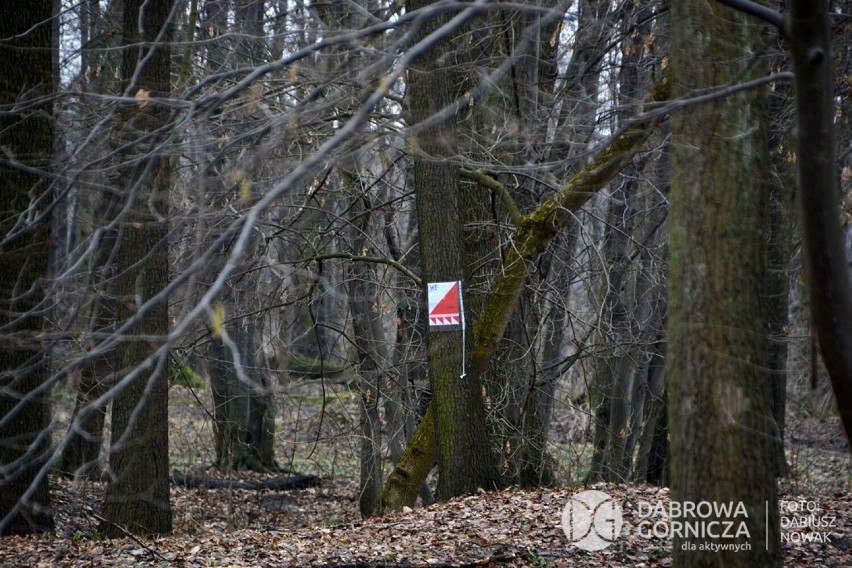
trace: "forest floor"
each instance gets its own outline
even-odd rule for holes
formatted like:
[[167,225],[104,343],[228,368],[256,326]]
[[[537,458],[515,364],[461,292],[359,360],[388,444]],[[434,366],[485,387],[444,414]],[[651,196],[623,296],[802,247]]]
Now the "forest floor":
[[[357,501],[357,475],[345,458],[347,444],[331,452],[324,432],[331,423],[342,437],[347,429],[347,399],[301,398],[296,411],[278,408],[285,421],[298,417],[299,436],[292,436],[288,467],[296,466],[300,473],[321,474],[321,482],[317,487],[288,491],[172,487],[174,534],[152,539],[103,539],[97,531],[103,483],[88,482],[76,485],[61,477],[51,478],[57,529],[45,535],[0,538],[0,566],[177,566],[190,567],[314,565],[357,566],[437,566],[456,565],[670,567],[672,541],[665,532],[670,523],[660,515],[669,507],[668,489],[641,485],[602,485],[526,491],[515,488],[473,495],[381,518],[360,520]],[[792,475],[780,482],[784,564],[790,566],[852,566],[852,498],[850,458],[836,419],[795,421],[789,429],[789,454]],[[604,551],[586,552],[570,541],[562,527],[563,509],[581,491],[591,489],[606,492],[620,508],[623,525],[619,536]],[[209,433],[203,423],[204,409],[188,404],[173,413],[172,432],[174,446],[172,464],[202,464],[208,457],[209,444],[198,446]],[[198,467],[194,472],[225,481],[281,479],[284,474],[218,473]],[[662,521],[655,535],[651,527],[655,521]],[[310,411],[323,408],[322,419]],[[301,438],[314,444],[296,445]]]

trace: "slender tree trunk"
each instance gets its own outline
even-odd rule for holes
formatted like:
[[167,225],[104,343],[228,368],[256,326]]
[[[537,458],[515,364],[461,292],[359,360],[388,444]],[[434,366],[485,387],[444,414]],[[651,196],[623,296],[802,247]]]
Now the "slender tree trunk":
[[[600,400],[595,421],[595,446],[589,478],[593,481],[625,482],[632,474],[636,441],[644,422],[645,402],[648,390],[649,337],[659,331],[659,319],[654,317],[659,305],[655,279],[648,274],[654,263],[648,247],[656,243],[660,221],[657,211],[663,204],[649,197],[651,183],[642,182],[646,160],[633,160],[611,188],[603,247],[605,265],[603,307],[598,325],[602,344],[595,362],[595,391]],[[624,38],[621,51],[622,64],[618,75],[619,123],[629,121],[648,86],[649,76],[657,62],[649,54],[654,37],[655,30],[650,27],[650,8],[639,3],[627,1],[621,4],[625,14],[621,21]],[[636,252],[634,244],[641,243]]]
[[[773,469],[775,425],[772,416],[765,300],[767,272],[765,245],[768,229],[768,202],[765,91],[754,90],[721,99],[676,115],[673,127],[673,173],[671,193],[670,260],[667,369],[671,444],[672,501],[742,504],[747,515],[726,519],[747,525],[748,534],[725,542],[747,544],[749,549],[716,552],[691,546],[701,544],[686,536],[676,536],[673,543],[674,566],[777,566],[781,565],[777,491]],[[765,74],[750,55],[761,51],[763,28],[745,16],[720,5],[699,0],[686,0],[672,4],[672,76],[674,93],[681,97]],[[695,522],[695,518],[681,517],[680,521]]]
[[[0,24],[0,83],[0,148],[0,238],[4,241],[0,248],[0,419],[0,535],[49,531],[53,526],[46,472],[41,471],[48,457],[50,433],[47,429],[50,419],[50,390],[37,392],[49,375],[48,346],[40,344],[36,338],[43,325],[43,314],[49,311],[44,304],[50,245],[50,231],[43,212],[49,208],[48,177],[23,168],[46,169],[51,162],[54,138],[51,94],[54,82],[51,53],[53,0],[40,0],[33,2],[5,4]],[[23,110],[16,107],[21,95],[42,102]]]
[[812,319],[819,339],[820,351],[829,374],[847,439],[852,444],[852,287],[840,225],[834,132],[835,110],[831,47],[826,3],[794,0],[789,3],[789,34],[795,77],[798,125],[799,200],[805,246],[805,267],[808,278]]
[[[627,439],[630,417],[630,388],[636,353],[631,343],[635,333],[628,310],[626,294],[629,263],[628,244],[632,229],[635,212],[629,212],[628,203],[630,193],[636,191],[636,183],[630,179],[613,190],[610,196],[609,219],[604,240],[604,256],[609,263],[608,274],[604,279],[605,287],[602,319],[599,323],[603,354],[597,358],[595,373],[597,408],[595,415],[594,449],[589,477],[592,482],[603,481],[624,482],[630,473],[624,466],[624,456],[627,451]],[[634,174],[627,177],[634,178],[637,173],[635,166],[631,164],[626,168]]]
[[[97,462],[103,443],[104,428],[107,409],[105,405],[98,406],[91,404],[110,388],[110,379],[119,368],[114,349],[82,366],[76,377],[69,377],[69,384],[76,393],[75,407],[72,423],[68,433],[69,439],[58,464],[62,471],[75,476],[96,478],[100,476],[100,469]],[[87,331],[91,332],[92,337],[104,337],[115,332],[117,304],[115,294],[116,254],[118,239],[118,228],[106,228],[101,237],[89,279],[88,293],[92,298],[91,312],[88,316]],[[95,219],[105,227],[120,214],[121,208],[120,198],[105,191]],[[86,349],[96,346],[97,339],[86,340]]]
[[[369,265],[363,262],[352,262],[348,268],[348,294],[354,341],[358,355],[359,389],[361,401],[360,416],[361,428],[359,509],[363,518],[372,514],[381,495],[383,483],[381,445],[382,426],[379,412],[389,355],[382,325],[382,301],[376,271]],[[356,254],[372,256],[368,239],[370,221],[372,208],[369,204],[367,195],[355,195],[349,211],[353,224],[354,234],[352,245]]]

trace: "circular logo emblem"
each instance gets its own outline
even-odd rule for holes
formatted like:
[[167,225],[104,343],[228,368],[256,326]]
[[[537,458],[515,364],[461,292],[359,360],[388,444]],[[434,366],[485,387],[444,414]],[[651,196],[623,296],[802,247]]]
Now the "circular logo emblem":
[[562,527],[569,540],[578,548],[588,551],[596,551],[604,549],[611,545],[621,533],[623,520],[621,507],[611,496],[601,491],[589,490],[578,493],[571,498],[564,508],[562,515]]

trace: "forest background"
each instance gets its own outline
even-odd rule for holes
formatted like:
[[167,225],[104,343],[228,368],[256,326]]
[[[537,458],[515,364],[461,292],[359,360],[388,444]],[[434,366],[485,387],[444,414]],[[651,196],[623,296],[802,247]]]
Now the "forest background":
[[[53,529],[50,476],[64,474],[79,484],[104,481],[98,533],[105,536],[168,534],[174,528],[169,485],[215,471],[287,474],[285,483],[311,485],[320,477],[352,475],[360,514],[367,517],[486,490],[601,482],[672,485],[673,497],[745,501],[773,545],[735,561],[769,566],[780,562],[780,516],[760,512],[779,497],[776,477],[801,475],[785,446],[790,425],[817,418],[850,433],[851,296],[846,255],[851,247],[849,3],[655,2],[306,2],[126,0],[46,1],[6,7],[0,29],[0,187],[2,191],[0,452],[2,533],[28,533]],[[461,280],[466,326],[438,332],[428,325],[426,285]],[[169,436],[170,407],[197,405],[196,438],[184,445]],[[696,566],[710,555],[677,556],[676,564]]]

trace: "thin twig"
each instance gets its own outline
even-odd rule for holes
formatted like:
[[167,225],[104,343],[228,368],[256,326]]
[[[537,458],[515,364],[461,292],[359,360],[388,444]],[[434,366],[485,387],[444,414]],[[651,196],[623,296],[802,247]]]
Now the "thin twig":
[[154,557],[166,562],[183,561],[176,558],[170,561],[135,535],[128,531],[123,527],[106,519],[97,513],[91,512],[91,515],[100,522],[107,524],[115,528],[135,542],[147,551]]
[[330,253],[322,255],[316,256],[304,260],[313,261],[319,261],[331,259],[344,259],[359,262],[369,262],[379,264],[383,264],[394,268],[409,278],[418,286],[422,286],[422,280],[409,269],[399,262],[394,260],[383,257],[376,257],[356,255],[347,253]]

